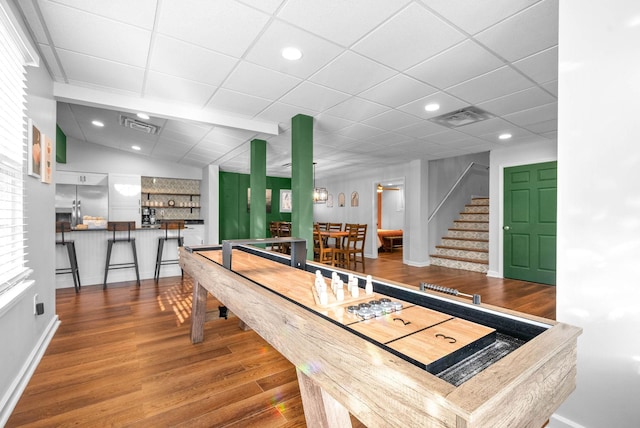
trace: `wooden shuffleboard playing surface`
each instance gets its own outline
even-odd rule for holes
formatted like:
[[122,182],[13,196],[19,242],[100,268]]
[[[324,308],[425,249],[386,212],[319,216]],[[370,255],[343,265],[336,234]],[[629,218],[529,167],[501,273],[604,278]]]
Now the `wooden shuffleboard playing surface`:
[[[329,304],[320,304],[313,285],[316,278],[312,273],[297,269],[283,270],[281,263],[256,256],[240,250],[233,250],[232,258],[233,262],[232,271],[310,310],[328,318],[368,340],[425,369],[436,368],[440,369],[458,362],[495,341],[495,329],[410,303],[400,301],[402,308],[398,311],[367,319],[355,313],[350,313],[349,308],[364,303],[377,302],[389,297],[379,293],[367,294],[361,289],[358,297],[353,297],[346,293],[345,299],[339,302],[330,290],[330,279],[324,278],[329,290]],[[222,263],[222,251],[203,251],[198,254],[216,263]]]

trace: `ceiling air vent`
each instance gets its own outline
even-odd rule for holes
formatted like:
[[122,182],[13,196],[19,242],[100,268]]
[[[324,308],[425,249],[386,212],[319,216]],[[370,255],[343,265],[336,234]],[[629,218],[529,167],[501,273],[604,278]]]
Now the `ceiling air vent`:
[[147,134],[157,134],[160,128],[156,125],[140,121],[133,118],[122,115],[120,115],[120,124],[125,127],[134,130],[146,133]]
[[494,117],[489,113],[477,107],[471,106],[456,111],[447,113],[430,119],[431,121],[450,128],[455,128],[478,122]]

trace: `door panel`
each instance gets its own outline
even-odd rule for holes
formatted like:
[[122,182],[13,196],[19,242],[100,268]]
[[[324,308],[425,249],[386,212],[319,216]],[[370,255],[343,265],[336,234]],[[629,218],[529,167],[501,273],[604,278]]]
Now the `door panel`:
[[548,284],[555,284],[556,266],[556,224],[557,190],[557,161],[504,169],[504,277]]

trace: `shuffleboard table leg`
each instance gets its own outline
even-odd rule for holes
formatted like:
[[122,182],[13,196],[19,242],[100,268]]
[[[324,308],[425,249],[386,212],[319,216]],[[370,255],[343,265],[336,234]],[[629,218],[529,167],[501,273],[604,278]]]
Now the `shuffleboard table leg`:
[[204,339],[204,327],[206,316],[207,290],[196,281],[194,281],[193,288],[192,308],[191,319],[191,332],[190,330],[191,341],[193,344],[202,342]]
[[302,400],[306,423],[310,427],[320,427],[324,428],[339,427],[343,427],[347,428],[352,427],[350,415],[347,409],[324,390],[316,384],[304,373],[297,369],[297,376]]

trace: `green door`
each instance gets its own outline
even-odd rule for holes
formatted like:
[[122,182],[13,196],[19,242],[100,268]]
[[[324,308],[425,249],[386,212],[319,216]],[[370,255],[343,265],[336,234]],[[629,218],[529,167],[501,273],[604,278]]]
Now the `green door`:
[[546,284],[555,285],[556,277],[556,232],[557,192],[557,162],[542,163],[508,168],[504,169],[504,277]]

